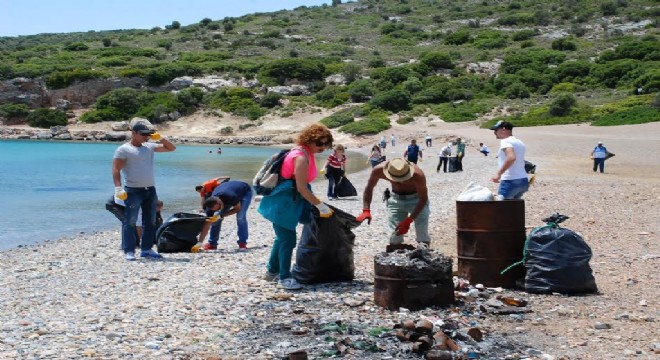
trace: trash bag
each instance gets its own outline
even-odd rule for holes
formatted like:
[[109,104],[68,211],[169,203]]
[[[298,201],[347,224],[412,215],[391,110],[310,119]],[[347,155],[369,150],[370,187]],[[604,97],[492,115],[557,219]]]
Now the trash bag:
[[337,184],[335,189],[337,197],[342,197],[357,196],[357,192],[355,188],[352,183],[348,180],[348,178],[344,176],[342,176]]
[[354,261],[353,248],[355,236],[351,230],[360,224],[354,216],[334,207],[330,206],[334,212],[330,218],[321,218],[317,209],[312,207],[312,220],[303,226],[302,235],[296,253],[296,262],[292,270],[292,275],[298,282],[306,284],[316,283],[350,281],[354,280]]
[[525,161],[524,164],[525,172],[528,174],[535,174],[536,166],[536,165],[528,161]]
[[459,159],[456,157],[449,157],[448,160],[448,172],[452,173],[453,172],[457,172],[459,169]]
[[158,229],[156,235],[157,247],[159,253],[191,252],[192,247],[197,244],[197,239],[208,217],[204,215],[191,213],[175,213],[164,222]]
[[457,201],[490,201],[494,200],[493,192],[486,187],[470,182],[460,195],[456,198]]
[[543,220],[548,224],[532,230],[525,245],[524,264],[527,270],[525,280],[525,291],[532,293],[550,293],[554,292],[564,294],[597,293],[597,286],[589,264],[593,252],[580,235],[568,229],[561,228],[558,224],[569,218],[563,215],[557,214]]

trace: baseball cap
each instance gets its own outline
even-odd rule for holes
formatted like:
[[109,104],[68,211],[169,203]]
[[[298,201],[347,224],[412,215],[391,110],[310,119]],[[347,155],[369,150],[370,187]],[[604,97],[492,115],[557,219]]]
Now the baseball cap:
[[499,120],[495,125],[490,128],[490,130],[496,130],[500,128],[504,128],[508,130],[512,130],[513,126],[514,127],[512,123],[505,121]]
[[604,143],[602,141],[598,141],[597,143],[598,145],[602,145]]
[[154,133],[155,132],[151,124],[142,121],[138,121],[133,125],[132,130],[142,135],[150,135]]

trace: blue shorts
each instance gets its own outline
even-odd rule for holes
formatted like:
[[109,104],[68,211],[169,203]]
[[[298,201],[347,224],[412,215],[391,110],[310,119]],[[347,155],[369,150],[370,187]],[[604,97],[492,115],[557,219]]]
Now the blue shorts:
[[527,177],[523,178],[510,180],[501,180],[498,192],[504,199],[521,199],[523,194],[528,191],[529,187],[529,181]]

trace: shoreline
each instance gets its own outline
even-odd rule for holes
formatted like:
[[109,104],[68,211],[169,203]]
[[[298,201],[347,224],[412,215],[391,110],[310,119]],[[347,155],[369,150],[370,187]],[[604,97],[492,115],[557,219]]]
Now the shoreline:
[[[235,252],[236,223],[230,219],[223,224],[219,250],[200,254],[165,254],[166,260],[126,262],[118,249],[119,230],[69,236],[59,240],[0,252],[0,276],[6,284],[0,290],[0,323],[0,357],[10,359],[31,357],[78,358],[83,356],[114,359],[136,356],[148,359],[208,358],[215,356],[224,359],[278,359],[297,349],[305,349],[314,359],[333,347],[323,337],[379,343],[389,350],[396,339],[364,335],[379,327],[389,329],[400,320],[425,317],[459,324],[462,333],[473,320],[486,336],[482,347],[492,346],[495,338],[511,345],[509,354],[522,354],[536,360],[544,354],[558,358],[603,359],[615,356],[653,359],[659,331],[657,286],[660,276],[655,269],[660,258],[660,227],[656,218],[660,210],[660,187],[657,157],[639,155],[660,153],[660,124],[605,128],[570,126],[513,129],[528,146],[528,159],[537,164],[537,180],[525,197],[527,227],[543,225],[541,219],[557,211],[570,217],[562,226],[580,233],[594,253],[590,262],[600,293],[592,296],[537,295],[506,289],[503,294],[529,299],[531,312],[517,317],[482,314],[469,303],[450,308],[394,312],[379,308],[373,301],[373,257],[384,250],[388,237],[385,205],[379,200],[386,183],[377,184],[372,205],[373,222],[356,227],[354,248],[355,278],[354,282],[310,286],[300,292],[288,293],[261,279],[273,239],[273,229],[256,211],[257,201],[249,209],[250,236],[247,253]],[[466,124],[439,124],[428,128],[436,139],[419,164],[426,174],[431,206],[429,225],[433,248],[456,260],[456,197],[471,180],[492,189],[495,185],[487,181],[498,166],[494,154],[484,157],[473,146],[481,140],[495,150],[492,132]],[[437,174],[435,169],[443,138],[460,136],[471,141],[464,162],[465,172]],[[360,196],[328,203],[356,215],[362,208],[361,195],[369,173],[367,169],[348,175]],[[592,173],[588,153],[598,139],[618,155],[606,164],[605,174]],[[386,149],[387,158],[402,153],[408,138],[424,139],[413,127],[396,126],[384,134],[397,133],[398,145]],[[338,322],[363,335],[324,333],[321,328]],[[351,348],[346,358],[379,359],[386,355]],[[323,197],[326,183],[313,184],[314,193]],[[366,146],[349,145],[349,151],[367,151]],[[393,358],[408,358],[414,355],[401,353]],[[404,242],[414,244],[414,236],[408,236]],[[376,141],[379,135],[363,141]]]

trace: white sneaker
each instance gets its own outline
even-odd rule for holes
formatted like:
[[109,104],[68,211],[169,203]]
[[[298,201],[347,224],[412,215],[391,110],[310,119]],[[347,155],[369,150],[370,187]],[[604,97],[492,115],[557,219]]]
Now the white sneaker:
[[126,252],[125,255],[125,259],[128,261],[134,261],[136,260],[135,253],[133,252]]
[[278,284],[278,288],[282,288],[288,290],[297,290],[302,289],[302,285],[297,282],[293,277],[289,277],[291,278],[281,279]]

